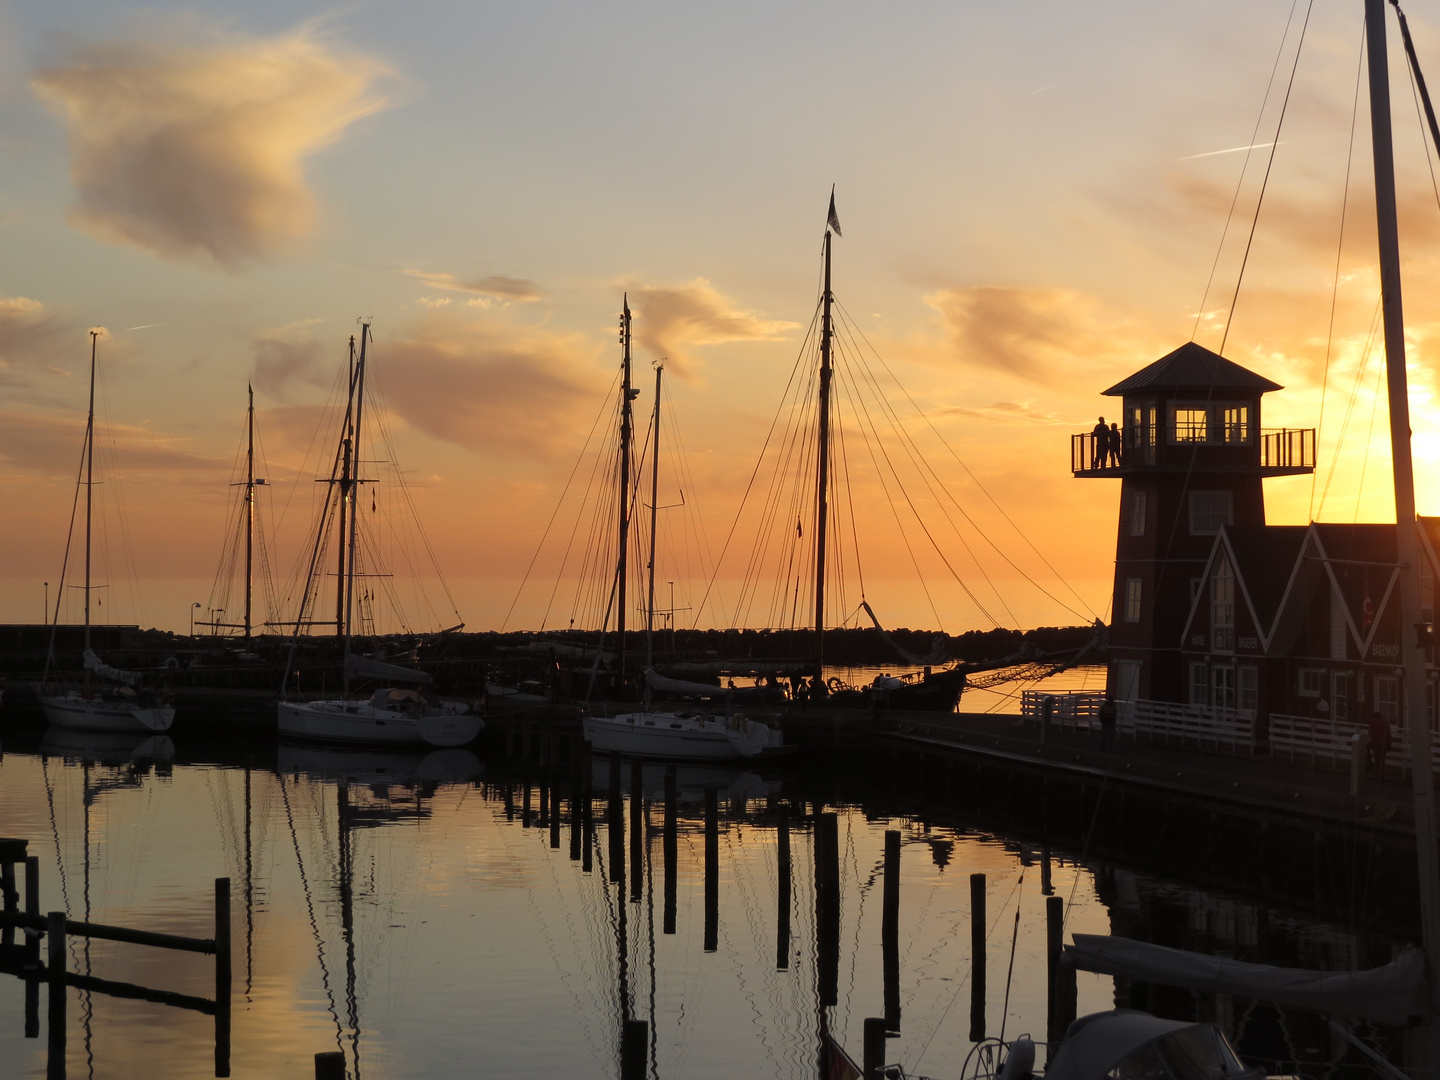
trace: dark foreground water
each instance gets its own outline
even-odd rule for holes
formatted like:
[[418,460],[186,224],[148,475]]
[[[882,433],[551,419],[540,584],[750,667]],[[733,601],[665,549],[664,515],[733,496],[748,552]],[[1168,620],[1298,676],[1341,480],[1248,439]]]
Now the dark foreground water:
[[[235,1077],[311,1077],[315,1052],[343,1049],[353,1078],[618,1077],[621,1020],[649,1021],[648,1077],[816,1077],[822,1030],[860,1057],[863,1018],[883,1015],[882,910],[884,831],[900,830],[899,1029],[885,1055],[914,1074],[958,1078],[971,1045],[971,873],[988,875],[986,1034],[1046,1033],[1045,901],[1042,886],[1066,901],[1066,933],[1143,930],[1151,938],[1243,956],[1340,968],[1387,959],[1392,942],[1361,925],[1341,927],[1295,910],[1275,910],[1114,864],[1094,865],[1083,851],[1044,849],[1045,837],[999,835],[977,822],[897,809],[863,774],[803,760],[782,771],[679,768],[673,934],[665,934],[664,767],[643,770],[640,846],[612,844],[607,825],[608,764],[596,758],[586,774],[557,756],[551,771],[504,757],[504,744],[416,756],[274,745],[181,751],[183,740],[88,736],[35,729],[9,733],[0,762],[0,835],[27,838],[41,865],[42,907],[98,922],[210,937],[214,878],[233,881],[234,975],[230,1057]],[[68,992],[66,1069],[70,1077],[149,1078],[214,1076],[215,1021],[200,1012],[73,989]],[[1329,1074],[1342,1051],[1315,1018],[1242,1002],[1154,990],[1144,1002],[1158,1011],[1218,1019],[1250,1053],[1312,1062],[1311,1075]],[[70,970],[200,997],[214,993],[210,957],[71,938]],[[832,958],[835,1005],[821,1007],[825,976],[817,935],[813,821],[818,804],[838,815],[839,931]],[[40,991],[39,1037],[26,1039],[24,982],[0,974],[0,1077],[47,1075],[45,990]],[[705,789],[716,789],[718,876],[712,951],[706,951]],[[1079,1013],[1113,1007],[1115,980],[1080,974]],[[791,819],[790,897],[783,906],[776,830],[781,806]],[[574,784],[590,783],[594,832],[573,823]],[[541,782],[559,785],[561,820],[552,830]],[[785,968],[776,966],[782,905],[791,920]]]

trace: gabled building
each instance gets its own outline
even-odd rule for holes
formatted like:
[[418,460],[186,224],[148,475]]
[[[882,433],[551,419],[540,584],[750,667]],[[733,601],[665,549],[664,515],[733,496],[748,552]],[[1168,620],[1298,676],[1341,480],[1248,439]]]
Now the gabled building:
[[[1184,625],[1182,651],[1189,704],[1253,709],[1260,725],[1256,733],[1263,744],[1265,718],[1274,714],[1363,724],[1375,711],[1397,726],[1401,720],[1401,628],[1395,524],[1313,524],[1303,527],[1224,528],[1217,538]],[[1440,518],[1422,518],[1422,619],[1433,624],[1433,583],[1439,570]],[[1429,699],[1432,724],[1435,705],[1434,658],[1432,654]]]

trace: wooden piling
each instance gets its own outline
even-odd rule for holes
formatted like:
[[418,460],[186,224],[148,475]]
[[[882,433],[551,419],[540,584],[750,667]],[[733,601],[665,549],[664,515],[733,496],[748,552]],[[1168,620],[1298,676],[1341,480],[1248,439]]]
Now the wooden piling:
[[644,847],[645,843],[643,769],[641,758],[631,758],[630,779],[630,871],[629,880],[631,901],[641,901],[644,873]]
[[777,811],[777,919],[776,964],[777,970],[787,970],[789,965],[791,922],[792,865],[789,807],[781,805]]
[[314,1054],[314,1072],[315,1080],[346,1080],[346,1059],[344,1053],[340,1051],[332,1051]]
[[217,878],[214,883],[215,999],[215,1076],[229,1078],[230,1072],[232,962],[231,907],[231,883],[229,878]]
[[888,1031],[896,1033],[900,1032],[899,954],[898,950],[901,835],[898,830],[887,830],[885,834],[882,921],[882,949],[884,1020]]
[[47,1080],[63,1080],[66,1074],[66,938],[66,916],[64,912],[49,912],[47,918],[48,1029]]
[[24,987],[24,1038],[29,1039],[38,1039],[40,1027],[39,1018],[39,992],[40,980],[32,974],[27,974]]
[[622,762],[619,754],[612,751],[609,755],[607,830],[609,845],[609,881],[623,883],[625,875],[625,830],[622,779]]
[[[26,870],[25,879],[25,912],[33,920],[40,919],[39,860],[38,856],[28,856],[25,861]],[[27,934],[25,941],[25,961],[27,966],[38,966],[40,954],[39,938],[32,934]]]
[[816,899],[817,963],[819,1003],[823,1006],[838,1005],[839,946],[840,922],[838,820],[836,813],[816,813],[814,827],[814,843]]
[[550,790],[549,825],[549,848],[560,849],[562,819],[561,812],[561,793],[559,783],[552,779]]
[[[3,893],[3,910],[6,915],[15,915],[19,909],[19,895],[16,884],[15,861],[5,861],[0,867],[0,893]],[[8,947],[14,944],[14,922],[6,921],[0,931],[0,946]]]
[[865,1018],[863,1022],[863,1080],[882,1080],[886,1043],[887,1020],[883,1018]]
[[666,765],[664,777],[663,865],[664,889],[662,927],[664,934],[671,935],[676,934],[677,878],[677,826],[678,798],[676,765]]
[[1048,897],[1054,895],[1052,875],[1052,860],[1050,847],[1043,847],[1041,862],[1041,891],[1043,895]]
[[704,854],[704,952],[715,952],[718,948],[718,899],[719,895],[718,852],[718,794],[715,788],[706,787],[705,792]]
[[580,809],[582,836],[582,871],[587,873],[592,871],[595,845],[591,759],[590,746],[586,742],[583,754],[581,781],[581,805]]
[[986,1038],[986,946],[987,931],[986,910],[986,874],[973,872],[970,876],[971,896],[971,940],[972,950],[971,983],[971,1011],[970,1042],[980,1042]]
[[1063,1034],[1063,1026],[1056,1032],[1060,1014],[1057,976],[1063,941],[1064,897],[1052,896],[1046,899],[1047,983],[1048,1020],[1047,1024],[1048,1040],[1054,1045]]
[[643,1020],[626,1020],[622,1022],[621,1043],[621,1080],[645,1080],[647,1070],[648,1046],[649,1041],[648,1022]]

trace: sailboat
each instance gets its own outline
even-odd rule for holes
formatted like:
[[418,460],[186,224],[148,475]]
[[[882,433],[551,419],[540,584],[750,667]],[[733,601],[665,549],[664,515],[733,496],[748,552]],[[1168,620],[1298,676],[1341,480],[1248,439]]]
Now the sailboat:
[[[787,752],[779,727],[735,713],[689,709],[673,712],[653,711],[650,706],[653,688],[664,689],[675,680],[664,680],[654,672],[655,577],[663,364],[657,364],[650,463],[651,473],[649,555],[647,570],[645,688],[643,710],[609,716],[585,715],[582,720],[584,737],[596,751],[645,757],[684,760],[718,760],[748,758]],[[631,387],[631,314],[626,301],[621,320],[622,367],[621,490],[616,592],[619,598],[619,661],[622,680],[625,668],[624,620],[629,526],[629,456],[632,427],[629,407],[635,393]],[[702,686],[701,691],[718,692],[716,687]]]
[[[434,682],[428,673],[359,655],[353,649],[357,610],[356,584],[364,575],[357,564],[358,526],[358,494],[363,484],[374,482],[361,477],[361,442],[370,323],[362,323],[358,355],[351,337],[348,396],[337,449],[325,496],[293,633],[296,646],[303,626],[314,625],[309,606],[318,602],[318,586],[331,518],[336,522],[339,549],[335,617],[336,636],[342,651],[342,698],[310,701],[288,699],[290,663],[276,708],[280,735],[330,741],[387,745],[425,744],[451,748],[471,742],[484,726],[482,718],[470,714],[467,703],[434,699],[425,688]],[[382,684],[365,698],[350,697],[351,683],[364,680]]]
[[84,569],[83,604],[84,618],[83,665],[86,675],[83,685],[59,686],[48,684],[49,666],[54,657],[54,641],[68,568],[69,540],[61,573],[46,663],[46,674],[39,691],[40,703],[49,723],[58,727],[109,732],[168,731],[175,719],[175,709],[168,693],[148,684],[144,673],[114,668],[104,663],[91,646],[91,596],[96,587],[92,583],[95,400],[98,330],[92,330],[88,411],[81,470],[76,495],[84,488]]

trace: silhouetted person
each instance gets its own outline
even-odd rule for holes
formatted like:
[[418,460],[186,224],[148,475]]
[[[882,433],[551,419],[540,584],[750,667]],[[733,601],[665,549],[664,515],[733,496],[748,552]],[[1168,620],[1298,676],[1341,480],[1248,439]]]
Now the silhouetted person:
[[1107,692],[1105,700],[1098,709],[1098,717],[1101,725],[1102,739],[1102,751],[1110,751],[1113,747],[1117,722],[1118,710],[1112,696]]
[[1391,726],[1379,711],[1374,711],[1368,724],[1369,754],[1377,779],[1383,778],[1385,760],[1391,745],[1392,737]]
[[1111,423],[1107,440],[1109,460],[1113,466],[1118,467],[1121,463],[1122,437],[1117,423]]
[[1103,416],[1099,416],[1097,425],[1092,429],[1093,450],[1092,457],[1092,467],[1097,469],[1104,468],[1108,453],[1109,447],[1110,430],[1105,423]]

